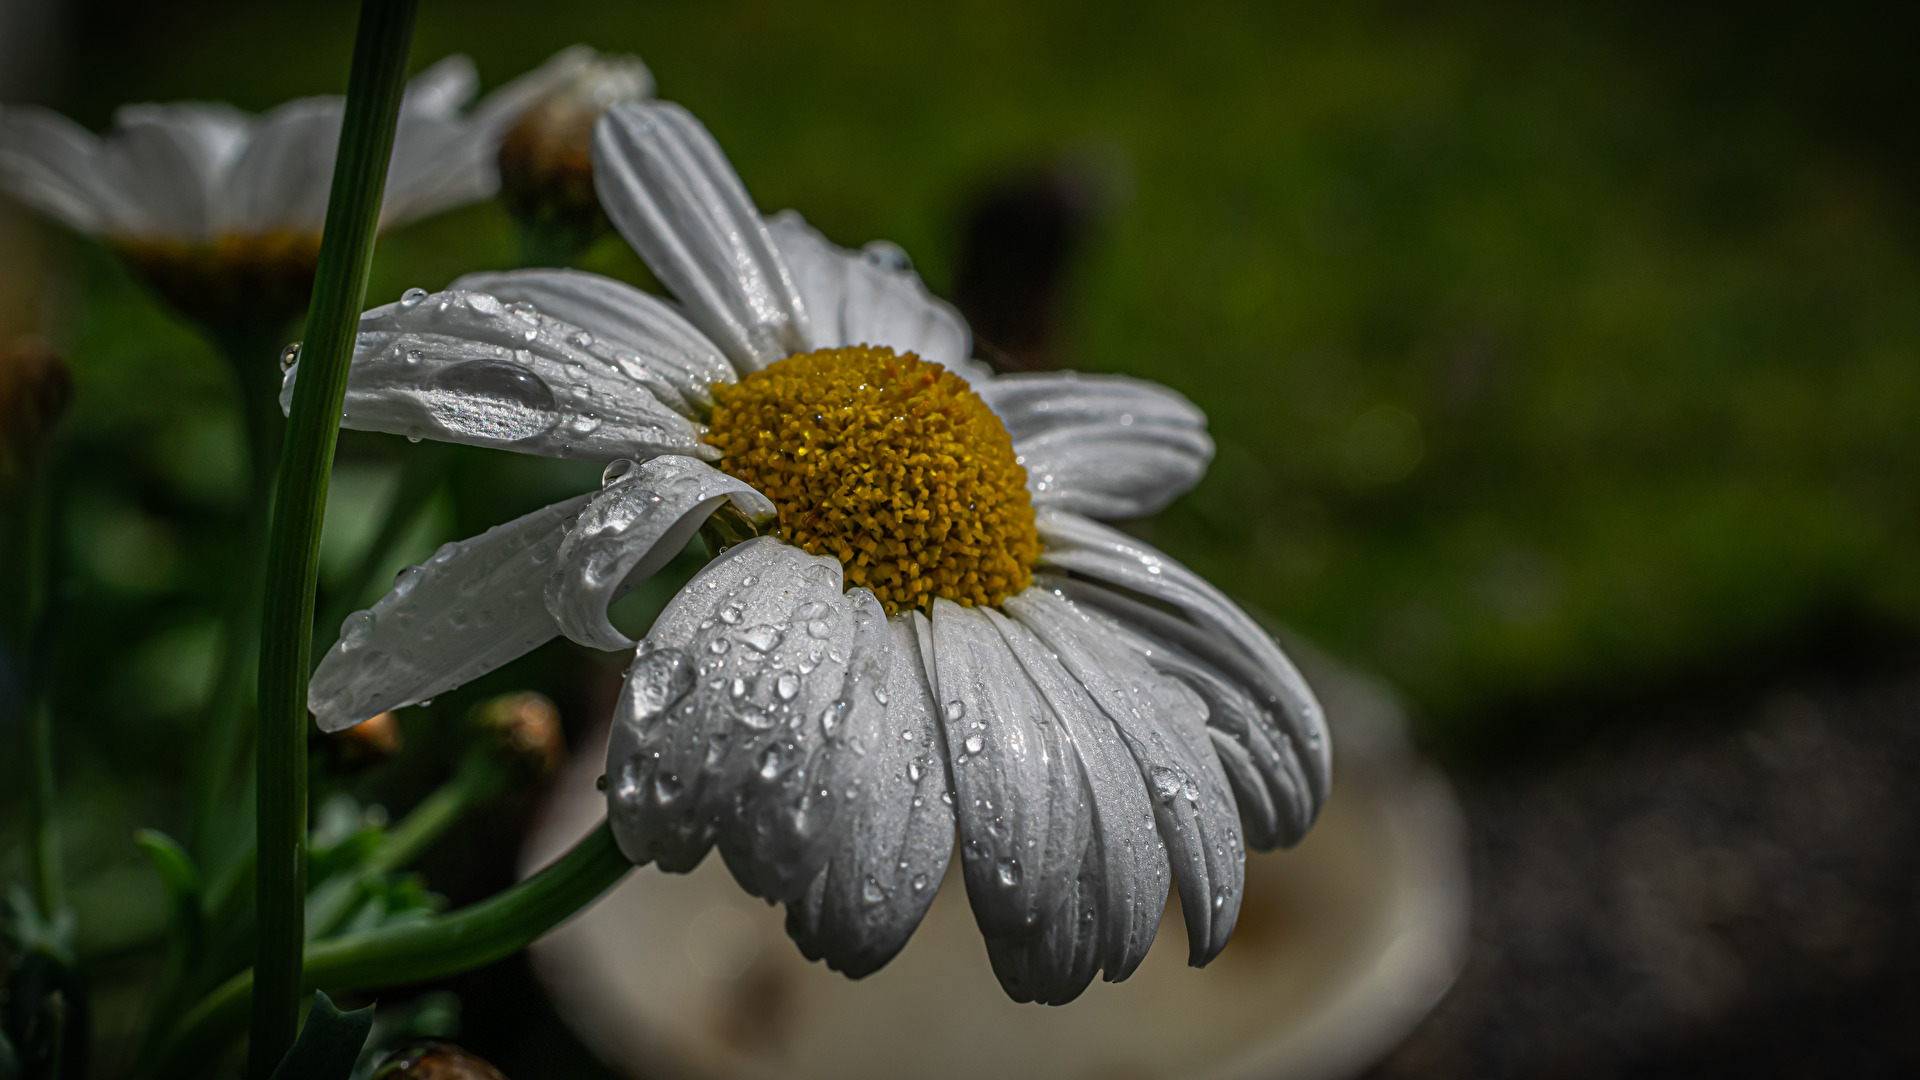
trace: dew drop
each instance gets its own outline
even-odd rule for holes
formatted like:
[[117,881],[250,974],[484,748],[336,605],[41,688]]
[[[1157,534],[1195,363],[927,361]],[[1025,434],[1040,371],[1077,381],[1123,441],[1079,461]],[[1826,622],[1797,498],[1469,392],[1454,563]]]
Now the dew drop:
[[781,757],[778,746],[767,747],[762,756],[759,773],[762,779],[772,780],[780,773]]
[[603,471],[601,480],[603,488],[612,485],[629,476],[637,466],[633,460],[625,458],[619,458],[609,463]]
[[980,754],[984,748],[984,739],[978,733],[967,737],[964,743],[966,750],[969,754]]
[[806,627],[807,633],[814,638],[821,639],[827,638],[831,632],[830,626],[825,620],[814,619],[807,622]]
[[1213,895],[1213,905],[1216,910],[1222,908],[1229,894],[1230,890],[1225,886],[1221,886],[1216,888]]
[[409,349],[404,352],[404,359],[407,364],[416,365],[420,363],[424,358],[424,354],[422,350],[416,349]]
[[924,873],[914,875],[911,881],[911,886],[916,892],[924,890],[927,884],[927,877]]
[[737,677],[732,680],[729,690],[730,696],[737,700],[744,697],[747,689],[744,678]]
[[876,685],[872,691],[875,701],[882,705],[886,705],[889,700],[888,694],[883,686]]
[[591,334],[583,330],[578,330],[568,336],[567,341],[572,346],[583,349],[592,345],[595,339]]
[[1016,887],[1021,881],[1021,870],[1017,860],[1008,858],[997,861],[996,875],[1001,885],[1005,887]]
[[625,721],[644,733],[692,689],[695,677],[693,666],[683,652],[670,648],[661,648],[638,657],[631,666],[622,690],[625,697],[621,705],[626,712]]
[[418,566],[407,566],[396,573],[391,591],[397,596],[404,597],[415,587],[424,575],[424,570]]
[[519,301],[507,305],[506,309],[508,313],[520,318],[530,320],[536,318],[538,314],[536,307],[529,301]]
[[284,373],[292,369],[299,359],[302,346],[302,342],[294,342],[284,347],[279,356],[279,369]]
[[673,774],[660,774],[655,776],[654,785],[654,795],[655,801],[663,805],[672,804],[682,793],[683,788],[678,776]]
[[886,898],[883,888],[873,878],[869,877],[862,890],[862,898],[866,904],[877,904]]
[[1160,800],[1164,803],[1170,803],[1182,792],[1182,780],[1174,769],[1161,765],[1153,765],[1149,771],[1149,778]]
[[800,681],[797,675],[791,672],[786,672],[779,675],[776,681],[776,692],[782,700],[791,700],[798,694],[800,687]]
[[743,619],[743,608],[738,602],[727,604],[720,614],[721,620],[730,626],[737,626]]
[[959,700],[948,701],[944,708],[943,713],[946,720],[950,723],[958,722],[965,716],[966,708],[964,702]]
[[777,647],[783,638],[783,634],[778,628],[762,624],[741,632],[740,637],[743,642],[758,652],[766,653]]
[[376,619],[371,610],[360,610],[349,615],[342,623],[340,633],[340,645],[343,650],[349,651],[360,648],[366,643],[374,628]]
[[711,653],[718,655],[726,653],[730,649],[730,644],[724,637],[716,637],[709,643],[708,648]]
[[559,421],[552,390],[536,373],[523,365],[504,360],[474,360],[458,364],[437,373],[419,395],[432,417],[450,432],[502,442],[519,441],[548,431]]
[[918,783],[924,773],[919,759],[915,759],[909,763],[908,773],[910,781]]
[[403,308],[410,309],[418,306],[429,297],[428,291],[419,287],[413,287],[404,291],[399,301],[399,305]]

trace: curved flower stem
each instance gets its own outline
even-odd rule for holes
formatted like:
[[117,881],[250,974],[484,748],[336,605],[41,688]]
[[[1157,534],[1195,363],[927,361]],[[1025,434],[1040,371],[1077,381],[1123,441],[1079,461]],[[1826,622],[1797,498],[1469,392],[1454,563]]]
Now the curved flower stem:
[[358,316],[362,308],[384,184],[403,90],[417,0],[363,0],[337,157],[301,359],[278,477],[269,538],[258,686],[257,905],[256,969],[259,993],[253,995],[249,1074],[265,1080],[292,1044],[298,1024],[304,932],[305,846],[307,825],[306,690],[321,525]]
[[[315,944],[306,952],[301,988],[337,993],[428,980],[471,970],[515,953],[598,898],[632,868],[604,822],[560,858],[530,878],[486,900],[445,915]],[[188,1012],[150,1071],[154,1080],[178,1080],[211,1060],[241,1032],[254,991],[255,974],[249,970],[229,980]]]

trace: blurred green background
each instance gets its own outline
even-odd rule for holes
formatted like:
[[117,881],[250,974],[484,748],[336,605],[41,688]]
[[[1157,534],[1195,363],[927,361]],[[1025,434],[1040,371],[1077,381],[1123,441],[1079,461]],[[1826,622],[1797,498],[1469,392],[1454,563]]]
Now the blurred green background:
[[[1897,635],[1920,625],[1920,438],[1920,238],[1913,227],[1917,85],[1902,57],[1915,16],[1890,4],[1474,4],[668,3],[425,0],[416,63],[464,51],[492,88],[574,41],[644,56],[663,96],[687,104],[719,137],[764,209],[797,208],[836,242],[899,241],[935,291],[952,295],[969,209],[993,186],[1050,169],[1089,174],[1102,195],[1065,278],[1050,355],[1063,366],[1158,379],[1207,409],[1220,452],[1205,482],[1137,532],[1338,656],[1386,675],[1409,699],[1425,744],[1463,761],[1539,735],[1557,713],[1515,703],[1577,703],[1862,626]],[[133,822],[175,821],[186,733],[210,689],[241,442],[236,393],[221,361],[101,249],[46,227],[31,240],[46,266],[35,319],[72,362],[80,390],[64,441],[71,621],[58,703],[76,850],[117,851]],[[216,98],[254,109],[344,86],[353,4],[98,1],[56,10],[67,47],[45,99],[97,130],[127,101]],[[592,483],[598,469],[470,450],[412,526],[406,560]],[[371,303],[518,258],[512,223],[489,203],[391,233],[378,249]],[[559,643],[406,721],[416,745],[478,694],[531,685],[551,693],[575,729],[597,720],[613,661]],[[383,509],[405,441],[353,435],[344,441],[325,569],[337,582]],[[82,895],[148,895],[155,888],[131,858],[77,855]],[[588,254],[589,268],[645,282],[639,262],[614,238]],[[398,793],[446,765],[427,754],[374,783]],[[631,600],[625,618],[641,621],[658,594]]]

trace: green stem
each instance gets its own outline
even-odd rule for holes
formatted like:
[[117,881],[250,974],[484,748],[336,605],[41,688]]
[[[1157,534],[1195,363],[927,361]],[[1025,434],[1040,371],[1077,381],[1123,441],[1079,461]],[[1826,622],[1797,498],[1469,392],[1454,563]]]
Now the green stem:
[[333,931],[350,912],[368,885],[383,875],[408,866],[469,811],[498,795],[507,787],[508,769],[489,748],[478,748],[468,754],[454,776],[421,801],[387,835],[354,873],[327,881],[313,891],[307,906],[308,939],[322,938]]
[[253,996],[249,1072],[256,1080],[266,1079],[292,1044],[298,1026],[303,948],[307,813],[306,688],[321,526],[358,316],[362,308],[418,0],[363,0],[325,226],[271,519],[260,652],[256,741],[259,783],[256,807],[257,869],[256,992]]
[[65,905],[59,834],[55,810],[55,780],[50,701],[53,622],[47,602],[50,573],[50,465],[44,458],[30,466],[25,497],[24,565],[27,575],[24,618],[30,637],[28,716],[31,787],[28,812],[31,870],[35,900],[45,927],[57,927]]
[[[486,900],[446,915],[314,944],[306,953],[301,986],[333,994],[437,979],[477,968],[517,952],[599,897],[632,867],[620,852],[604,822],[558,860],[526,880]],[[241,1033],[255,989],[254,971],[235,976],[189,1011],[152,1070],[153,1080],[175,1080],[211,1060]]]

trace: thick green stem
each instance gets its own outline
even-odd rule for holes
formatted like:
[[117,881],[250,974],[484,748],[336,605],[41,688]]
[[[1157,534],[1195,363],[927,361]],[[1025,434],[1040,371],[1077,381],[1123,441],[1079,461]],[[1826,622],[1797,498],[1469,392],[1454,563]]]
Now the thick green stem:
[[321,526],[357,321],[363,304],[385,178],[404,84],[417,0],[363,0],[335,169],[300,364],[279,470],[270,531],[260,653],[256,742],[258,766],[256,992],[253,996],[249,1072],[257,1080],[268,1077],[293,1041],[298,1025],[304,933],[305,847],[307,825],[306,688]]
[[[468,971],[515,953],[601,896],[631,868],[605,822],[562,857],[532,877],[484,901],[441,917],[313,944],[306,954],[301,986],[337,994],[357,990],[416,983]],[[151,1071],[155,1080],[170,1080],[187,1075],[222,1051],[242,1030],[255,989],[255,974],[249,970],[228,981],[191,1010]]]

